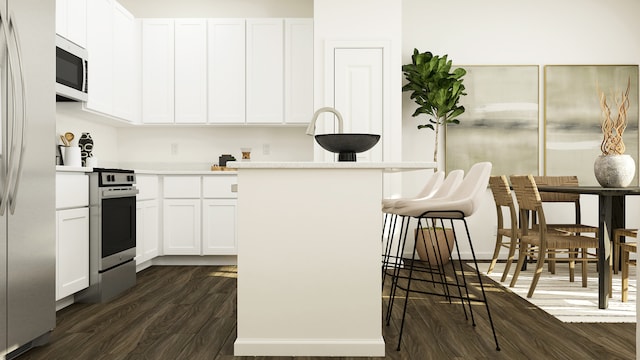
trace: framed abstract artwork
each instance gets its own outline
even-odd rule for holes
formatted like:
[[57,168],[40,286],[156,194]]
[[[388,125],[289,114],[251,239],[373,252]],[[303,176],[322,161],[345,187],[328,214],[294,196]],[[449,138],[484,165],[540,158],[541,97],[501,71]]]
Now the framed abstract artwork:
[[[600,104],[600,90],[605,94],[613,117],[617,117],[620,94],[626,90],[629,84],[629,107],[627,111],[628,124],[623,134],[623,140],[626,147],[625,153],[630,155],[638,165],[638,65],[549,65],[545,66],[544,83],[545,111],[544,162],[546,175],[577,175],[581,185],[598,185],[594,172],[593,165],[596,158],[601,154],[600,147],[603,137],[601,128],[602,112]],[[632,184],[638,185],[637,172]]]
[[459,116],[460,124],[446,126],[445,163],[446,171],[457,169],[468,170],[472,164],[481,161],[489,161],[493,163],[492,174],[496,175],[527,174],[538,174],[539,150],[539,65],[472,65],[470,66],[457,66],[465,69],[468,73],[463,77],[466,95],[461,98],[460,102],[465,108],[465,112]]

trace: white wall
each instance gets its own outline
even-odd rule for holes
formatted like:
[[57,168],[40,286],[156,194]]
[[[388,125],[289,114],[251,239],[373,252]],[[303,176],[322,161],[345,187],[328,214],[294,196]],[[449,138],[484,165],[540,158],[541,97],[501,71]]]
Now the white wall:
[[[640,12],[640,3],[636,0],[618,0],[611,2],[592,0],[547,0],[527,1],[495,0],[487,1],[461,0],[441,1],[403,0],[403,42],[402,53],[403,63],[409,63],[413,48],[441,55],[448,54],[455,64],[476,65],[515,65],[524,64],[541,66],[541,100],[542,88],[543,65],[574,64],[640,64],[640,43],[637,38],[640,28],[637,16]],[[433,157],[434,136],[430,129],[417,130],[418,119],[411,117],[416,106],[405,92],[403,96],[403,160],[429,160]],[[495,224],[495,212],[491,195],[487,194],[485,205],[471,220],[472,232],[480,246],[476,247],[476,253],[485,258],[490,257],[495,234],[495,229],[486,224]],[[597,225],[597,200],[586,196],[583,202],[583,221]],[[411,196],[419,190],[425,180],[408,175],[404,177],[403,189],[404,195]],[[627,223],[631,226],[639,226],[638,221],[629,216]],[[540,102],[540,124],[543,125],[544,106]],[[636,199],[630,199],[628,208],[634,209]],[[442,146],[438,154],[445,155]],[[563,215],[554,213],[547,216]]]
[[251,160],[256,161],[309,161],[313,155],[313,138],[306,135],[304,127],[246,127],[242,128],[232,127],[154,127],[150,128],[132,127],[132,128],[118,128],[118,154],[120,166],[126,168],[158,170],[209,170],[211,165],[218,164],[218,157],[222,154],[232,154],[238,161],[241,157],[241,148],[251,148]]
[[[97,158],[99,167],[117,167],[119,162],[118,151],[119,144],[118,139],[117,128],[100,122],[101,118],[82,111],[79,103],[61,102],[56,104],[57,113],[56,118],[56,138],[57,144],[63,144],[58,136],[71,131],[75,137],[72,145],[76,145],[83,132],[89,132],[94,142],[93,156]],[[86,119],[93,119],[91,122]]]

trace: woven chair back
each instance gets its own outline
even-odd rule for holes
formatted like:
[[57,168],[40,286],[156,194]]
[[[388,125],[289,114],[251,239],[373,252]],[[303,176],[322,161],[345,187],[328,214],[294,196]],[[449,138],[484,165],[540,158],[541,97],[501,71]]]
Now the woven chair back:
[[511,190],[505,175],[499,176],[491,176],[489,182],[496,205],[501,206],[505,206],[510,207],[514,205],[514,203]]
[[533,176],[532,175],[520,176],[514,176],[516,175],[510,177],[511,182],[516,196],[519,207],[522,210],[537,211],[542,209],[542,201]]

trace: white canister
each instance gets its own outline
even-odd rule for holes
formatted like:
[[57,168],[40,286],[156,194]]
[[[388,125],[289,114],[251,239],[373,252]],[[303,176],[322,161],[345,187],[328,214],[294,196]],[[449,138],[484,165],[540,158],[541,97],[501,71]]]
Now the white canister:
[[63,156],[63,162],[65,166],[82,167],[81,154],[81,148],[77,146],[70,146],[68,147],[64,147],[62,152]]

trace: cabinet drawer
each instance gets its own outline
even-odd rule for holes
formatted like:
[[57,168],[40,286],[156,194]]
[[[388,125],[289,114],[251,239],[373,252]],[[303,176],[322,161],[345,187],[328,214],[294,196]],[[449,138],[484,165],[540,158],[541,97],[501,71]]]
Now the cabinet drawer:
[[137,196],[137,200],[146,200],[157,199],[159,190],[158,183],[158,176],[154,175],[144,175],[136,174],[136,187],[140,190]]
[[237,176],[235,175],[230,176],[222,175],[217,175],[213,176],[203,176],[203,198],[237,198]]
[[163,190],[164,198],[201,198],[201,176],[164,176],[163,183],[164,188]]
[[88,175],[81,173],[56,173],[56,208],[58,209],[76,207],[86,207],[89,203],[89,199],[88,186],[89,182]]

